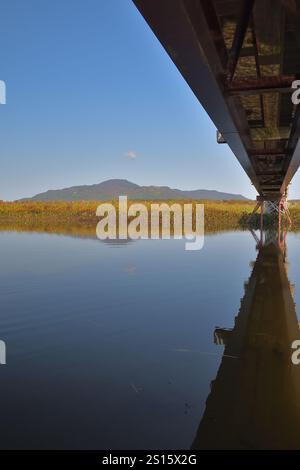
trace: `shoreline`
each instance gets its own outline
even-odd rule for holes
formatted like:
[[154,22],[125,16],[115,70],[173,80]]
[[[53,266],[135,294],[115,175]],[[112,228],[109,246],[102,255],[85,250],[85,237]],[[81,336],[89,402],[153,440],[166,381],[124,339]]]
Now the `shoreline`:
[[[22,228],[36,230],[43,229],[55,232],[55,228],[60,229],[67,226],[80,230],[85,230],[90,231],[96,228],[99,219],[96,215],[96,209],[102,203],[112,203],[114,206],[118,215],[118,200],[102,201],[50,201],[48,202],[38,201],[6,202],[0,201],[0,230],[9,230],[10,226],[21,230]],[[129,200],[128,205],[141,202],[148,207],[153,203],[158,204],[178,204],[183,205],[188,203],[193,204],[193,212],[196,203],[204,205],[205,232],[211,232],[230,230],[242,230],[247,228],[247,221],[255,205],[255,201],[218,201],[178,200]],[[292,231],[296,231],[300,230],[300,202],[294,202],[290,204],[290,211],[293,223]],[[257,226],[259,215],[257,215],[253,223],[253,227]]]

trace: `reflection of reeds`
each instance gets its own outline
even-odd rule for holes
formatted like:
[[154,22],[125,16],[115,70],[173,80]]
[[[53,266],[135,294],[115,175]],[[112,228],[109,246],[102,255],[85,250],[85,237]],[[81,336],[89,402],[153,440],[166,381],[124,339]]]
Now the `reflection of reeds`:
[[[93,201],[71,202],[55,201],[57,202],[0,202],[0,230],[31,231],[49,233],[54,233],[86,237],[96,237],[95,229],[99,219],[95,214],[100,201]],[[213,232],[223,230],[235,230],[245,227],[245,222],[252,211],[255,203],[251,201],[202,201],[205,207],[205,232]],[[300,228],[300,203],[291,203],[290,208],[293,221],[293,228]],[[195,203],[201,201],[186,201],[170,200],[160,202],[166,202],[170,205],[174,203],[185,204],[194,202],[193,207],[195,210]],[[150,214],[150,206],[151,202],[157,203],[160,201],[139,201],[146,205]],[[118,201],[111,201],[116,208],[118,214]],[[133,203],[138,201],[128,201],[128,206]]]

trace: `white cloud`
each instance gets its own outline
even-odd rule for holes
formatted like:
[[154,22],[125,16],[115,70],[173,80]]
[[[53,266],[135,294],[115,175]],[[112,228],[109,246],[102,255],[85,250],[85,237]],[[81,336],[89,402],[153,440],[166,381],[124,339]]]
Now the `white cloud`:
[[137,158],[138,155],[137,154],[135,151],[129,150],[131,151],[129,151],[125,153],[125,157],[132,160]]

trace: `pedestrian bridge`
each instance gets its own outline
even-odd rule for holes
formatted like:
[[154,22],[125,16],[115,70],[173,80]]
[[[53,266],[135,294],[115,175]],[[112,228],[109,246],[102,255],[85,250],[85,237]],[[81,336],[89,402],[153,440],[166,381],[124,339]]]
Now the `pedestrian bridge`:
[[219,141],[226,141],[254,185],[259,195],[259,200],[278,201],[285,197],[288,186],[300,164],[300,107],[292,103],[293,83],[300,75],[300,0],[133,0],[135,4],[151,28],[214,123],[219,132]]

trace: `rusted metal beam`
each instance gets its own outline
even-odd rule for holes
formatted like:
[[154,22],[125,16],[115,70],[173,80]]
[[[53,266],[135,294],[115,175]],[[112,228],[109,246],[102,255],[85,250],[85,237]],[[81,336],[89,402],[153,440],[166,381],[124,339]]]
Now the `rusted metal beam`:
[[266,190],[273,191],[275,189],[276,191],[277,189],[279,193],[280,191],[280,184],[263,184],[261,185],[263,190],[265,191]]
[[255,78],[251,78],[243,80],[235,81],[227,85],[227,90],[230,95],[249,95],[267,93],[273,93],[277,92],[282,93],[291,93],[294,91],[291,87],[294,80],[296,80],[296,76],[287,76],[275,77],[269,76],[271,77]]
[[244,40],[251,16],[254,3],[255,0],[243,0],[240,14],[238,19],[234,36],[232,46],[229,57],[228,66],[228,77],[230,83],[233,79],[240,53]]
[[271,187],[275,188],[273,187],[279,188],[281,185],[282,180],[275,180],[271,178],[269,179],[264,178],[264,179],[261,180],[261,184],[263,188],[267,188]]
[[299,7],[296,2],[295,0],[280,0],[282,4],[292,15],[296,15],[298,17],[300,16],[300,12]]
[[259,179],[268,178],[276,178],[281,179],[283,177],[282,173],[278,172],[279,173],[270,173],[263,171],[265,172],[257,172],[257,175]]
[[[260,67],[259,62],[258,52],[258,48],[255,30],[254,24],[253,15],[251,15],[251,22],[252,38],[254,53],[255,61],[255,65],[257,77],[259,79],[261,79]],[[259,99],[260,101],[261,115],[263,127],[265,127],[265,119],[264,106],[264,102],[262,94],[260,94]]]
[[300,163],[300,105],[297,105],[296,111],[294,117],[291,131],[290,136],[287,147],[287,157],[284,168],[285,176],[281,189],[282,193],[284,193],[289,183],[299,167]]
[[279,192],[271,192],[267,195],[259,196],[257,196],[257,201],[277,201],[281,200],[282,196],[283,195]]
[[249,154],[253,156],[284,156],[286,152],[285,151],[269,150],[249,150]]
[[221,63],[224,70],[226,69],[229,59],[221,27],[212,1],[203,0],[199,0],[203,11],[206,18],[210,33],[214,39],[214,41],[219,57]]

